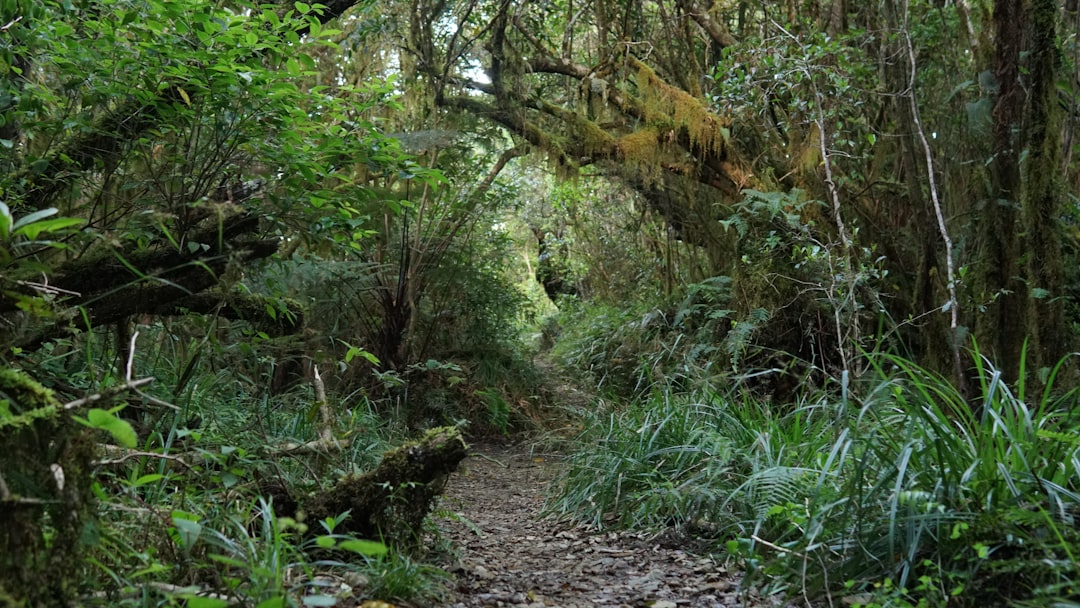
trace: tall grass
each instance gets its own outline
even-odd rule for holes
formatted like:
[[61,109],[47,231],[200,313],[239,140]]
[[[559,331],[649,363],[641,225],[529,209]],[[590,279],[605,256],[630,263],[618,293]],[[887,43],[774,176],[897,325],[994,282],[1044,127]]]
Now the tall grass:
[[1022,384],[1010,388],[992,366],[980,360],[975,369],[979,396],[968,401],[949,381],[900,357],[875,355],[872,377],[837,394],[820,392],[804,396],[801,402],[781,408],[733,392],[704,387],[683,395],[662,386],[621,409],[602,408],[585,421],[580,450],[572,459],[552,508],[594,525],[674,526],[696,534],[708,534],[748,567],[748,581],[810,601],[844,595],[847,602],[896,605],[974,604],[1004,597],[1046,606],[1076,596],[1077,518],[1080,514],[1080,437],[1077,433],[1076,392],[1055,390],[1056,367],[1036,396]]
[[[370,552],[375,543],[334,533],[332,522],[303,521],[291,502],[333,484],[336,477],[372,468],[385,449],[404,440],[401,426],[378,415],[375,406],[362,394],[328,397],[336,416],[333,429],[342,449],[316,453],[292,452],[287,446],[301,446],[318,440],[321,423],[309,388],[301,386],[282,394],[269,394],[254,383],[223,368],[214,370],[224,356],[202,341],[181,342],[159,327],[144,328],[144,347],[136,352],[135,368],[157,378],[155,397],[176,407],[148,406],[136,416],[141,431],[139,452],[104,462],[97,472],[94,490],[100,505],[94,527],[86,532],[90,546],[87,587],[93,594],[87,605],[130,606],[186,605],[191,606],[312,606],[370,599],[437,600],[446,585],[446,574],[398,551]],[[348,587],[328,583],[350,580]]]

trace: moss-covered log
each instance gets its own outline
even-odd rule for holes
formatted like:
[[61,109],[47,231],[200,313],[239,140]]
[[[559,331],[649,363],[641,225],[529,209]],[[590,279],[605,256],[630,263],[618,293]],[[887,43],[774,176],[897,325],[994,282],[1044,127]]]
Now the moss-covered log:
[[[277,306],[285,305],[285,310],[275,309],[275,315],[267,314],[267,301],[263,298],[213,289],[231,264],[242,264],[269,257],[278,251],[280,241],[276,238],[262,239],[252,238],[259,227],[259,217],[245,213],[212,222],[190,236],[188,241],[205,246],[180,249],[161,243],[159,247],[146,248],[133,244],[124,250],[110,250],[86,257],[59,268],[49,277],[49,286],[67,293],[61,304],[72,310],[80,306],[86,314],[60,316],[71,317],[69,324],[49,326],[36,332],[26,332],[17,336],[1,336],[13,345],[32,350],[47,340],[68,335],[73,328],[85,331],[94,326],[110,325],[137,315],[178,315],[185,311],[205,314],[216,313],[226,318],[243,319],[272,335],[283,335],[299,331],[303,321],[302,309],[294,303],[275,300]],[[0,300],[0,314],[16,312],[22,304],[16,297]],[[34,288],[13,284],[4,286],[27,297],[36,297]]]
[[432,430],[419,440],[387,452],[378,466],[370,472],[345,477],[329,490],[311,497],[302,503],[309,522],[317,522],[350,511],[349,517],[335,528],[335,532],[352,534],[362,538],[379,540],[401,548],[415,546],[424,519],[431,510],[434,500],[443,490],[450,475],[467,455],[468,447],[457,428],[441,427]]

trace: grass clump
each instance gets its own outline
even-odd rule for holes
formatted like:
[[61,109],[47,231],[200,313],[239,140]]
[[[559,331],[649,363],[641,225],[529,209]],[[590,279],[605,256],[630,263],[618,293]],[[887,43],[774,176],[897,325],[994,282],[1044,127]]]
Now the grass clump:
[[637,527],[675,527],[710,540],[747,566],[746,584],[812,601],[842,597],[846,603],[873,605],[974,605],[1005,598],[1031,605],[1051,605],[1077,597],[1077,517],[1080,513],[1080,439],[1076,432],[1075,392],[1055,392],[1051,372],[1045,389],[1032,396],[1023,384],[1010,388],[992,366],[981,362],[974,368],[979,394],[968,400],[947,380],[900,357],[875,355],[870,376],[838,393],[820,391],[784,408],[709,386],[680,394],[663,385],[625,407],[604,407],[586,415],[580,443],[584,448],[574,455],[552,507],[597,526],[613,523]]

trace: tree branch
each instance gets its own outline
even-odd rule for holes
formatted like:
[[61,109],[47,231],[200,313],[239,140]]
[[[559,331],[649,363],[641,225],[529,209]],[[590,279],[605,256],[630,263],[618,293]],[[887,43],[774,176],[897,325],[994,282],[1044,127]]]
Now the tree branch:
[[707,8],[701,6],[694,0],[676,0],[677,6],[703,29],[709,37],[721,50],[728,47],[735,46],[738,41],[729,33],[724,25],[714,19]]

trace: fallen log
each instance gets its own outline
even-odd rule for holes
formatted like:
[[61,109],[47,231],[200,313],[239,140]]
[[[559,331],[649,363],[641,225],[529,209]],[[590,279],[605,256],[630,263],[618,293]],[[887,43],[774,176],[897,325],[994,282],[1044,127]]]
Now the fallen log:
[[387,452],[380,463],[372,470],[363,474],[346,476],[329,489],[303,500],[302,505],[310,529],[316,529],[316,523],[349,511],[349,516],[334,528],[335,533],[346,533],[364,539],[378,540],[402,550],[417,546],[423,521],[434,505],[434,500],[444,489],[450,475],[468,454],[468,447],[457,428],[441,427],[429,431],[419,440]]

